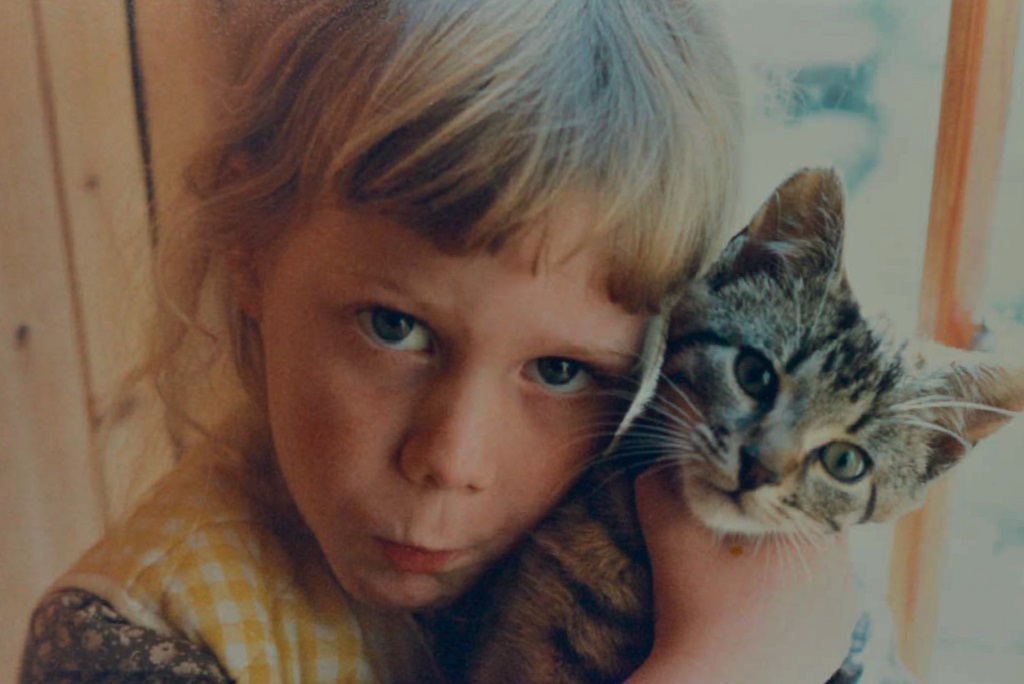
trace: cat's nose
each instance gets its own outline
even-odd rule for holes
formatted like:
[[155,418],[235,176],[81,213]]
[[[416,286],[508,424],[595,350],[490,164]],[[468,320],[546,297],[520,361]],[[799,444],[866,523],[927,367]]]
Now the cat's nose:
[[774,485],[780,482],[780,475],[764,465],[760,459],[760,449],[756,444],[742,446],[739,451],[740,458],[739,485],[740,490],[752,490],[764,485]]

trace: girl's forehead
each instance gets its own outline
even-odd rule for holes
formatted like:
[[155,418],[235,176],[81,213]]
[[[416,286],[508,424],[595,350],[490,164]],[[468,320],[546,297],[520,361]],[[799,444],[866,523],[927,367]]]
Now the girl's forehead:
[[600,229],[601,223],[600,204],[594,193],[578,191],[564,196],[554,202],[537,218],[520,226],[514,238],[499,251],[507,258],[529,263],[534,271],[538,273],[565,265],[579,259],[586,259],[594,272],[591,277],[604,281],[607,277],[608,236]]
[[292,226],[298,230],[311,226],[321,234],[326,244],[344,238],[349,231],[376,242],[391,240],[398,251],[392,255],[399,261],[435,253],[454,258],[480,255],[498,261],[507,267],[529,272],[536,276],[554,272],[571,272],[573,278],[588,283],[600,299],[608,299],[612,249],[609,231],[602,222],[601,197],[594,191],[575,190],[564,193],[537,210],[524,212],[529,218],[514,225],[470,225],[460,239],[454,241],[443,226],[440,230],[433,221],[422,219],[418,212],[409,212],[391,207],[338,201],[317,203],[309,215]]
[[[609,250],[606,238],[598,229],[599,213],[593,198],[583,193],[577,193],[553,204],[535,219],[517,226],[511,237],[494,246],[454,248],[435,237],[429,227],[392,214],[357,205],[316,209],[308,219],[294,226],[296,233],[312,233],[307,249],[312,253],[321,252],[341,267],[364,266],[360,271],[436,271],[441,276],[468,269],[487,271],[490,263],[506,272],[564,284],[584,285],[592,289],[595,300],[607,300]],[[356,259],[346,258],[358,254]]]

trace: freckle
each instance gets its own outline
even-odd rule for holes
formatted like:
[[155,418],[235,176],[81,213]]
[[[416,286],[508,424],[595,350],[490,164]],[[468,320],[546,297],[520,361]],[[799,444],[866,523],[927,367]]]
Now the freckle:
[[729,550],[730,554],[734,556],[739,556],[743,555],[744,551],[743,547],[740,545],[732,545]]
[[100,186],[100,177],[96,174],[90,174],[85,177],[84,186],[86,190],[93,191],[97,190]]
[[26,347],[29,340],[30,334],[30,329],[27,324],[22,324],[17,327],[15,334],[15,339],[16,347],[20,349]]

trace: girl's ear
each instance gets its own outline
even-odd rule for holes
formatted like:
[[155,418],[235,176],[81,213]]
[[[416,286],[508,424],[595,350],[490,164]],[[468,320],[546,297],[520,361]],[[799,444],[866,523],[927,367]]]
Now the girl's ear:
[[237,245],[227,252],[227,267],[229,271],[229,278],[235,299],[246,316],[257,322],[262,319],[262,305],[263,291],[259,265],[259,259],[254,249],[243,245]]
[[958,463],[974,444],[1003,427],[1010,419],[1024,414],[1024,366],[1003,365],[991,357],[980,353],[955,350],[935,345],[927,351],[934,381],[935,392],[928,402],[936,408],[936,427],[940,428],[934,439],[928,465],[928,478],[939,475]]

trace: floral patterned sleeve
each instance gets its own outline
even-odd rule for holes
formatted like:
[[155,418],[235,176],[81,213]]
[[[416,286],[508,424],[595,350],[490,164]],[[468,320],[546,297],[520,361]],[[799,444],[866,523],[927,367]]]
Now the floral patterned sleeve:
[[[180,637],[169,637],[128,622],[99,597],[80,590],[65,590],[48,595],[34,613],[22,662],[20,684],[67,684],[84,682],[110,684],[223,684],[231,681],[213,655],[200,646]],[[871,611],[862,615],[854,632],[850,653],[845,664],[827,684],[915,684],[913,680],[899,664],[886,615]]]
[[169,637],[152,630],[131,624],[111,608],[109,604],[92,594],[78,590],[64,590],[48,595],[37,608],[32,618],[22,661],[20,679],[21,684],[57,684],[85,682],[111,684],[217,684],[230,681],[215,657],[200,646],[180,637]]

